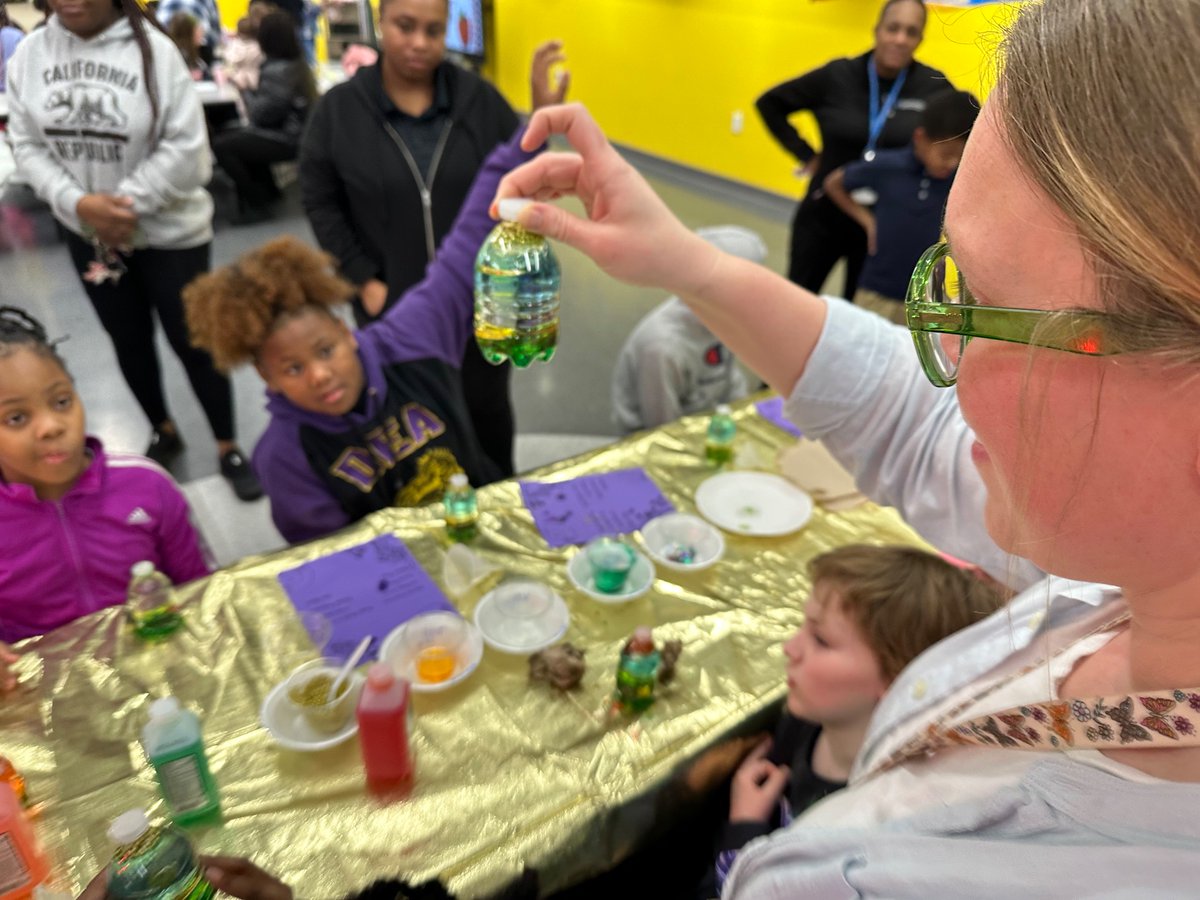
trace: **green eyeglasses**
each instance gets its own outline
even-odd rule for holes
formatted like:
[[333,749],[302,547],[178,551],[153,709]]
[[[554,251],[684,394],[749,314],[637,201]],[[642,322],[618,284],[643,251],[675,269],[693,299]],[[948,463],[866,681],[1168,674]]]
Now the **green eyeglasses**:
[[949,387],[956,382],[959,365],[966,345],[973,338],[993,339],[1092,356],[1106,356],[1121,352],[1104,313],[1078,310],[1040,310],[981,306],[976,303],[946,244],[938,243],[923,254],[911,279],[905,305],[906,323],[912,334],[923,369],[934,386]]

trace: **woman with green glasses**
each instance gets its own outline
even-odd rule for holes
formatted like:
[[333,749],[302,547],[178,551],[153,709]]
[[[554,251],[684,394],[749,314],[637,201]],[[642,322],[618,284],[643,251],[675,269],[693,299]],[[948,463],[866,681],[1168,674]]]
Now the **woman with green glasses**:
[[931,648],[899,676],[877,711],[846,790],[744,852],[727,883],[725,897],[882,896],[1194,895],[1200,837],[1200,462],[1200,80],[1193,50],[1200,45],[1200,0],[1048,0],[1026,6],[1006,39],[1002,79],[972,133],[946,213],[947,242],[924,257],[909,290],[906,331],[838,300],[819,299],[755,265],[721,254],[686,230],[609,144],[582,107],[549,108],[534,115],[524,141],[534,147],[550,133],[564,133],[580,155],[547,154],[508,175],[499,196],[581,196],[590,220],[538,202],[522,212],[522,224],[583,250],[613,276],[680,295],[733,352],[788,398],[788,414],[809,436],[823,439],[876,501],[893,504],[938,547],[982,564],[1017,593],[1007,609]]

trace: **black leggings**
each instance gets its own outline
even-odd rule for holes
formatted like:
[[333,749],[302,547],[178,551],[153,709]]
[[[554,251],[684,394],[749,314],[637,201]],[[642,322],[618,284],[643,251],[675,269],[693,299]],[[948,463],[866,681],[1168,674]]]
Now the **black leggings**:
[[817,198],[807,197],[799,204],[792,223],[789,268],[789,280],[815,293],[819,293],[830,272],[839,259],[846,258],[846,275],[842,295],[847,299],[853,299],[866,254],[865,231],[825,197]]
[[218,163],[235,184],[241,210],[262,208],[280,195],[270,164],[297,159],[297,148],[290,143],[248,127],[242,127],[219,132],[212,137],[211,146]]
[[[217,441],[234,440],[232,389],[228,379],[217,372],[208,353],[191,345],[180,294],[187,284],[210,268],[211,242],[197,247],[177,250],[148,248],[136,250],[124,259],[128,270],[115,285],[111,280],[99,285],[82,282],[100,321],[112,341],[122,374],[152,426],[158,426],[169,419],[154,336],[153,311],[157,315],[170,345],[181,362]],[[68,232],[68,247],[77,272],[83,273],[95,256],[93,246],[76,234]]]

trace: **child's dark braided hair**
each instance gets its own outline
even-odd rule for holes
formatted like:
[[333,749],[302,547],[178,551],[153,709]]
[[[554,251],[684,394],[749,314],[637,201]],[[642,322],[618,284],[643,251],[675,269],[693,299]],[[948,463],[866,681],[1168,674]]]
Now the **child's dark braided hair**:
[[17,347],[26,347],[38,354],[54,361],[67,371],[66,365],[56,348],[57,342],[49,339],[44,326],[24,310],[10,306],[0,306],[0,359],[11,355]]

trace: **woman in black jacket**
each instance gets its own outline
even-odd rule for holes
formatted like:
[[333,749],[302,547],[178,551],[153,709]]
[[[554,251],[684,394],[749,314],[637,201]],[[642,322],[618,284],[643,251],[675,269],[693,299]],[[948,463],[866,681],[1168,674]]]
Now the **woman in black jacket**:
[[[444,58],[447,6],[444,0],[380,0],[380,60],[373,66],[360,68],[352,79],[330,89],[315,107],[300,151],[300,183],[305,210],[319,244],[338,260],[343,276],[359,287],[353,310],[360,326],[377,317],[420,279],[453,221],[487,153],[514,133],[519,118],[493,85]],[[471,340],[465,349],[462,371],[464,390],[473,425],[487,454],[506,476],[513,473],[512,449],[514,426],[509,390],[510,366],[493,367],[484,360]],[[561,59],[557,41],[540,46],[533,60],[533,106],[561,101],[566,87],[565,77],[551,90],[546,76],[550,66]]]
[[[774,138],[801,162],[797,173],[809,177],[808,191],[798,207],[792,225],[788,279],[809,290],[818,293],[837,260],[846,258],[846,280],[843,296],[853,298],[867,250],[863,229],[841,211],[824,193],[822,186],[828,173],[854,160],[873,156],[876,150],[903,147],[910,142],[928,97],[951,86],[943,73],[912,59],[924,35],[927,14],[922,0],[886,0],[875,28],[875,47],[859,57],[838,59],[762,94],[755,105]],[[823,146],[819,153],[806,143],[787,118],[800,110],[811,110],[818,122]]]
[[218,133],[212,138],[212,149],[219,165],[233,181],[237,190],[240,222],[262,221],[271,216],[270,204],[280,196],[270,169],[270,164],[295,159],[309,110],[316,99],[315,81],[303,57],[293,20],[284,12],[276,11],[265,16],[259,25],[258,40],[264,56],[257,89],[242,91],[249,124]]

